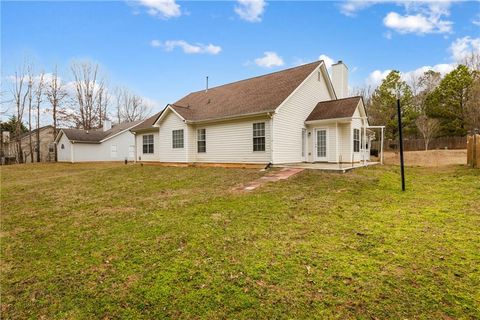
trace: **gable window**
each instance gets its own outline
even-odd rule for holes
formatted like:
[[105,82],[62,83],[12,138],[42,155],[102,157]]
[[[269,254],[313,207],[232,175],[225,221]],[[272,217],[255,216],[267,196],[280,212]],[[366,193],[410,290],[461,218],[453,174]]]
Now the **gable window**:
[[184,130],[182,129],[178,130],[173,130],[172,133],[172,148],[184,148]]
[[205,153],[206,151],[206,129],[198,129],[197,132],[197,152],[200,153]]
[[61,144],[61,149],[65,149],[65,148],[64,144]]
[[358,129],[353,129],[353,142],[354,152],[359,152],[360,150],[360,130]]
[[153,134],[149,135],[143,135],[143,154],[153,154],[154,152],[154,138]]
[[265,151],[265,123],[263,122],[261,123],[253,123],[253,151]]

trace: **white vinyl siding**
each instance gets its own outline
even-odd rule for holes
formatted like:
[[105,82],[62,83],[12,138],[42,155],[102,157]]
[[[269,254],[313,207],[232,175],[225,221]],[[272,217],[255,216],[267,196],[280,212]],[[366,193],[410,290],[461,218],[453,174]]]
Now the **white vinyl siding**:
[[[279,108],[273,118],[273,163],[277,164],[282,163],[302,162],[302,140],[301,129],[304,128],[304,123],[306,119],[318,102],[333,99],[328,90],[325,77],[322,74],[319,82],[319,72],[317,68],[296,90],[290,97],[285,100]],[[307,144],[313,147],[314,139],[314,132],[307,136]],[[308,157],[314,156],[310,149]]]
[[[189,133],[187,126],[180,117],[173,112],[168,110],[166,110],[167,113],[160,123],[159,134],[159,161],[164,162],[187,162],[187,153],[190,139],[188,139]],[[183,136],[184,140],[184,148],[173,148],[172,143],[172,132],[175,130],[184,130]]]
[[[136,151],[137,155],[137,160],[140,161],[159,161],[159,134],[157,130],[156,132],[140,133],[140,132],[136,134],[136,143],[137,149]],[[149,135],[153,136],[153,153],[143,153],[143,146],[144,136],[151,136]]]
[[[257,118],[259,119],[246,120],[248,119],[225,121],[201,126],[200,128],[205,128],[207,137],[207,147],[205,153],[195,153],[195,157],[190,160],[194,162],[238,163],[266,163],[270,162],[271,150],[271,121],[267,118]],[[253,151],[253,123],[258,123],[265,122],[265,151]],[[192,145],[196,147],[196,138]]]
[[68,139],[65,134],[62,134],[62,135],[58,142],[57,147],[57,153],[58,161],[61,162],[71,162],[71,143]]
[[130,161],[134,160],[129,151],[135,143],[135,137],[128,129],[122,133],[101,143],[92,144],[86,143],[76,143],[72,144],[73,148],[73,162],[111,161],[123,161],[126,159]]

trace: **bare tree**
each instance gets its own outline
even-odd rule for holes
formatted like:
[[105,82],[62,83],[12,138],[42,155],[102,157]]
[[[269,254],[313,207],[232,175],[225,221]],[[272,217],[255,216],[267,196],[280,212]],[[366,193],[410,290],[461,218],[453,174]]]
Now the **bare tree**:
[[32,130],[32,110],[33,92],[34,80],[31,66],[29,66],[28,69],[28,101],[28,112],[29,144],[29,154],[31,163],[35,162],[34,161],[33,143]]
[[16,123],[15,129],[16,145],[17,145],[16,149],[17,155],[16,159],[17,163],[23,163],[23,153],[21,145],[20,135],[22,131],[22,121],[24,113],[27,98],[29,94],[28,85],[25,84],[26,79],[26,75],[25,66],[21,69],[16,71],[14,77],[14,83],[12,91],[14,103],[16,108],[16,116],[18,120]]
[[37,112],[36,117],[36,154],[37,162],[41,162],[40,151],[40,107],[43,100],[43,93],[45,85],[44,78],[45,75],[44,72],[41,72],[38,81],[35,86],[35,93],[34,91],[35,96],[36,112]]
[[103,81],[98,79],[98,65],[88,61],[86,62],[76,62],[72,63],[71,68],[74,77],[75,99],[75,112],[70,116],[76,127],[87,129],[92,129],[100,126],[102,121],[101,118],[104,114],[102,108],[106,106],[104,98],[107,90]]
[[429,117],[425,115],[420,115],[416,120],[416,125],[423,137],[425,142],[425,149],[427,152],[429,144],[432,138],[434,138],[438,132],[440,128],[440,124],[438,120],[437,119],[429,118]]
[[[52,75],[51,80],[46,89],[46,95],[50,103],[52,109],[53,127],[54,128],[53,133],[55,140],[57,133],[57,118],[58,112],[62,107],[63,100],[67,97],[67,93],[64,86],[61,81],[59,77],[58,78],[57,66],[55,66],[55,70]],[[57,151],[55,147],[54,149],[55,157],[55,161],[57,161]]]
[[146,119],[148,113],[148,109],[141,97],[130,91],[126,88],[116,88],[115,92],[116,100],[117,119],[119,123],[124,122],[129,122]]

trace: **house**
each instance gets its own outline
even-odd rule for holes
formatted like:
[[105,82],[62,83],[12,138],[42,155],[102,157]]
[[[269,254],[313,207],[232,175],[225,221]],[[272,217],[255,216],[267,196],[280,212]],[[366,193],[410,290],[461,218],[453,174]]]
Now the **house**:
[[348,67],[341,61],[333,65],[331,79],[323,60],[276,72],[191,93],[165,108],[161,113],[151,118],[132,130],[136,136],[136,161],[153,161],[169,163],[227,163],[280,164],[304,162],[357,162],[369,160],[370,153],[369,148],[372,137],[365,107],[361,97],[348,97]]
[[[8,131],[2,132],[1,163],[17,163],[22,160],[23,163],[42,162],[51,162],[55,161],[54,130],[53,126],[47,125],[31,131],[23,133],[19,137],[20,146],[18,140],[15,136],[11,137]],[[19,155],[19,146],[22,155],[21,160]]]
[[135,158],[135,138],[130,130],[142,121],[139,121],[119,124],[112,126],[110,121],[105,120],[102,129],[98,130],[68,129],[61,129],[58,134],[55,140],[57,149],[57,157],[59,162],[69,162],[73,163],[78,162],[115,161],[133,161]]

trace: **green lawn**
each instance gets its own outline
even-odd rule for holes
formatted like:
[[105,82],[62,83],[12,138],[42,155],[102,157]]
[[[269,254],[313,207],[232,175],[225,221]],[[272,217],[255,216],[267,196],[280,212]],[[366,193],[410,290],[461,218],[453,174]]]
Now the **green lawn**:
[[371,167],[344,174],[305,171],[289,180],[269,184],[251,193],[232,192],[230,188],[261,176],[257,170],[206,168],[175,168],[103,164],[46,164],[2,167],[1,172],[1,307],[3,319],[132,319],[136,318],[213,319],[302,319],[354,318],[367,319],[480,319],[480,172],[460,166],[441,168],[407,168],[407,192],[399,192],[398,167]]

